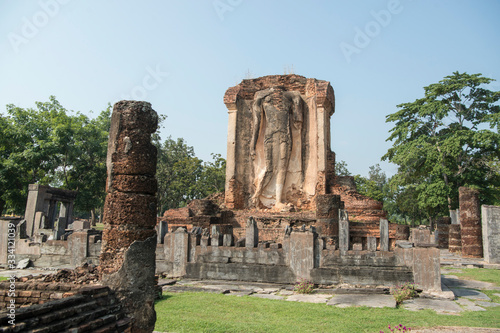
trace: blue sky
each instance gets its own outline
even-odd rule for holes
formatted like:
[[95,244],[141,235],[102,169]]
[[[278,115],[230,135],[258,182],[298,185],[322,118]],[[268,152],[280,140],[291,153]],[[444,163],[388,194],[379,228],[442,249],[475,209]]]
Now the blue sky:
[[[423,86],[436,82],[455,71],[482,74],[500,80],[500,1],[375,0],[367,1],[302,1],[225,0],[143,1],[50,0],[30,1],[3,0],[0,5],[0,112],[5,112],[4,105],[11,103],[23,107],[34,107],[34,101],[47,101],[52,94],[68,109],[95,116],[110,103],[129,98],[150,101],[157,112],[168,116],[161,136],[183,137],[201,159],[210,160],[210,153],[226,154],[227,111],[222,101],[225,90],[248,76],[257,77],[293,70],[295,74],[330,81],[336,96],[336,111],[331,120],[333,149],[338,159],[346,161],[352,173],[367,175],[369,166],[379,163],[389,176],[395,172],[397,167],[379,160],[392,144],[385,141],[392,126],[384,122],[386,115],[397,111],[396,105],[423,97]],[[494,82],[489,88],[500,91],[500,83]]]

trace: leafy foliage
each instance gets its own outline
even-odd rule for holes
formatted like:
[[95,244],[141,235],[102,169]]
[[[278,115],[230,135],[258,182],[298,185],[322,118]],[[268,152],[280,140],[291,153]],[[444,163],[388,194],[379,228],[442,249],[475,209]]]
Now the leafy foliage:
[[388,140],[393,141],[393,147],[381,158],[399,165],[398,173],[391,180],[391,185],[396,191],[414,199],[417,206],[429,219],[441,214],[447,216],[447,210],[457,207],[459,186],[471,186],[480,190],[482,203],[493,203],[499,193],[500,175],[491,161],[498,161],[500,154],[500,108],[498,104],[500,93],[488,90],[484,86],[494,80],[479,75],[455,72],[439,82],[425,87],[425,96],[413,102],[399,105],[400,110],[393,114],[388,115],[386,121],[395,123]]
[[[7,105],[7,115],[0,114],[0,214],[6,207],[9,212],[23,213],[26,203],[28,185],[34,183],[78,191],[74,211],[95,216],[95,212],[103,206],[105,195],[107,143],[109,134],[111,109],[110,105],[95,118],[91,119],[80,113],[72,113],[63,108],[54,96],[50,96],[49,102],[36,102],[36,108],[22,108],[11,105]],[[159,135],[153,134],[153,141],[158,149],[157,171],[159,208],[160,213],[167,209],[181,207],[192,199],[205,197],[212,193],[224,191],[225,175],[225,160],[218,154],[212,155],[214,161],[204,162],[195,156],[193,147],[188,146],[183,139],[174,140],[170,137],[162,143]],[[160,116],[161,121],[166,118]]]
[[23,212],[26,202],[28,183],[38,183],[44,185],[51,185],[80,191],[75,204],[76,209],[90,210],[99,205],[104,197],[104,192],[106,169],[105,164],[109,123],[109,108],[101,113],[98,118],[91,120],[87,116],[77,113],[73,116],[60,104],[54,96],[50,96],[49,102],[36,102],[36,109],[30,108],[24,109],[11,105],[7,105],[7,115],[1,115],[0,127],[2,131],[2,138],[0,142],[0,188],[2,193],[0,203],[4,203],[11,212]]
[[225,181],[225,160],[219,154],[212,154],[213,162],[204,162],[195,156],[193,147],[187,145],[183,138],[179,138],[175,140],[169,137],[162,143],[156,142],[158,153],[157,175],[158,183],[158,207],[160,215],[166,210],[185,206],[190,200],[203,198],[213,193],[224,191]]
[[302,279],[296,283],[293,290],[298,293],[303,294],[310,294],[314,292],[314,285],[312,282],[305,279]]
[[397,306],[398,305],[402,304],[404,300],[410,299],[416,297],[418,294],[416,288],[416,286],[412,283],[408,282],[401,285],[396,286],[392,288],[391,289],[391,293],[396,301]]

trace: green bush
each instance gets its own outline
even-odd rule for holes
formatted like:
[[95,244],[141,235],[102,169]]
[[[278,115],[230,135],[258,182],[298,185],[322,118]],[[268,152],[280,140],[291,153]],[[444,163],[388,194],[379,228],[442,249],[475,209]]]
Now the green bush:
[[396,304],[399,305],[405,300],[410,299],[416,297],[418,293],[417,292],[416,287],[413,283],[407,282],[403,284],[392,288],[391,289],[391,293],[396,301]]
[[313,293],[314,289],[314,284],[310,281],[303,279],[296,282],[294,289],[295,292],[302,294],[309,294]]

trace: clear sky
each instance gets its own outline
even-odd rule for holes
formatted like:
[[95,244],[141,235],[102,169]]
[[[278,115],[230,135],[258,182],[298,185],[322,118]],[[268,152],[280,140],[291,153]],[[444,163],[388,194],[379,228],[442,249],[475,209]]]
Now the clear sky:
[[[385,116],[396,111],[396,105],[423,97],[423,86],[436,82],[455,71],[477,73],[500,80],[500,1],[496,0],[399,0],[342,1],[198,0],[160,1],[48,0],[32,1],[2,0],[0,6],[0,111],[5,112],[4,105],[11,103],[21,107],[35,107],[34,101],[47,101],[52,94],[68,109],[95,116],[108,105],[123,99],[148,100],[158,113],[168,115],[161,136],[183,137],[195,150],[196,155],[204,160],[210,160],[210,153],[226,154],[227,111],[222,99],[226,89],[246,78],[289,72],[332,82],[336,97],[336,111],[332,118],[332,147],[338,159],[346,161],[351,173],[367,175],[369,166],[379,163],[388,175],[395,173],[396,167],[379,160],[392,144],[385,141],[392,126],[385,123]],[[494,82],[489,88],[500,91],[500,83]]]

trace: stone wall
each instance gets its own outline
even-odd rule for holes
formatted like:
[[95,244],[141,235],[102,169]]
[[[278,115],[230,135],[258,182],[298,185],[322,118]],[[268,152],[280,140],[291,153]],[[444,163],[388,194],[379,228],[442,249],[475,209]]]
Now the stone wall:
[[[343,250],[338,249],[337,245],[329,243],[327,239],[319,237],[315,231],[302,228],[287,228],[281,243],[262,241],[256,241],[254,237],[261,232],[250,231],[252,236],[231,246],[222,242],[223,237],[196,233],[189,233],[183,227],[165,236],[165,244],[157,244],[157,272],[172,277],[185,277],[197,279],[212,279],[286,283],[295,283],[299,278],[311,279],[314,283],[327,284],[345,283],[367,285],[394,285],[409,281],[416,281],[426,289],[440,291],[440,277],[436,277],[434,273],[439,270],[439,252],[428,248],[415,247],[409,242],[395,251],[379,251],[372,245],[369,250],[363,249],[353,249],[354,243]],[[248,228],[254,229],[254,224],[249,223]],[[416,264],[413,259],[421,261]],[[250,244],[249,239],[254,240]]]
[[[21,238],[16,235],[15,244],[16,242],[16,257],[17,261],[27,258],[31,260],[34,266],[43,268],[46,267],[56,267],[65,265],[78,266],[84,264],[98,264],[101,247],[101,231],[91,229],[87,230],[81,230],[72,232],[65,240],[49,240],[38,238]],[[0,255],[0,264],[6,263]],[[5,224],[0,219],[0,225]]]

